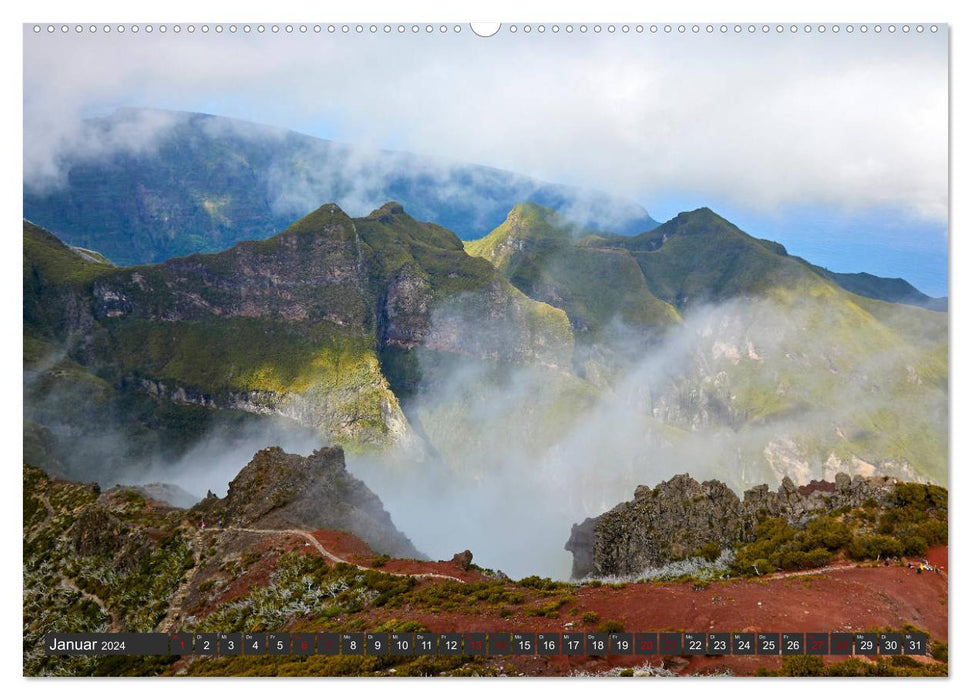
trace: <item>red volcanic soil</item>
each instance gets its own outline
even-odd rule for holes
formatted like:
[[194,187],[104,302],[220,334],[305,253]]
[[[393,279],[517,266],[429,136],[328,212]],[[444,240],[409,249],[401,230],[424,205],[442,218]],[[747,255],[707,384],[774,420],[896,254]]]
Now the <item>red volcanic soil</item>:
[[929,564],[935,567],[943,569],[946,573],[948,570],[948,547],[945,545],[938,545],[940,546],[931,547],[928,551],[926,557]]
[[[857,565],[845,562],[821,571],[759,579],[718,581],[701,588],[684,583],[632,583],[622,586],[579,587],[573,592],[578,601],[564,606],[558,619],[526,616],[525,609],[551,599],[529,600],[510,617],[500,618],[485,605],[481,611],[432,613],[420,610],[408,611],[405,619],[417,621],[435,632],[532,632],[595,631],[606,619],[619,621],[627,631],[760,632],[848,632],[887,628],[899,629],[908,624],[928,632],[933,640],[948,640],[947,574],[919,573],[905,566]],[[750,656],[655,658],[639,656],[583,657],[502,657],[502,666],[531,675],[562,675],[577,671],[600,672],[619,666],[638,666],[649,660],[656,666],[663,662],[678,674],[707,673],[726,669],[737,675],[752,675],[760,668],[773,669],[781,663],[780,657]],[[947,547],[936,547],[928,553],[928,563],[946,568]],[[375,610],[374,624],[402,615],[400,610]],[[579,617],[589,610],[598,614],[599,623],[583,625]],[[567,611],[576,606],[580,612],[571,616]],[[829,663],[846,657],[825,657]]]
[[[212,613],[222,604],[247,595],[254,589],[267,585],[281,553],[274,545],[281,545],[284,551],[297,550],[306,542],[297,536],[285,535],[282,541],[275,541],[265,538],[261,538],[248,533],[234,533],[235,540],[233,547],[240,551],[259,553],[261,557],[247,566],[245,574],[233,580],[225,591],[194,613],[198,616],[204,616]],[[215,530],[209,530],[207,535],[225,534]]]
[[432,562],[416,560],[391,560],[380,569],[386,573],[411,575],[434,574],[456,578],[464,582],[476,582],[492,580],[480,571],[475,569],[464,570],[459,566],[450,562],[442,561]]
[[326,550],[339,557],[360,565],[370,566],[376,555],[369,546],[357,537],[347,532],[328,530],[317,530],[311,534]]
[[466,582],[484,581],[489,579],[476,569],[465,570],[453,563],[442,561],[435,562],[405,559],[393,559],[378,567],[374,567],[374,562],[377,556],[366,543],[350,533],[330,530],[319,530],[310,534],[329,552],[352,563],[368,568],[379,568],[380,571],[391,574],[413,575],[432,574],[454,577]]
[[[363,614],[367,625],[374,627],[393,619],[420,623],[434,632],[591,632],[607,621],[618,621],[625,631],[756,632],[850,632],[911,626],[928,632],[932,640],[948,640],[948,547],[938,546],[927,552],[928,563],[944,571],[919,573],[902,565],[885,566],[874,563],[837,562],[819,570],[778,574],[763,578],[715,581],[703,586],[686,583],[631,583],[619,585],[582,586],[548,595],[510,583],[503,584],[527,597],[522,605],[464,605],[458,610],[432,612],[420,606],[401,608],[373,608]],[[496,656],[494,663],[510,673],[532,675],[566,675],[580,671],[596,674],[617,667],[639,666],[648,661],[682,674],[728,671],[737,675],[752,675],[760,668],[772,669],[781,665],[780,657],[756,656],[690,657],[663,658],[638,656],[570,657]],[[469,582],[491,580],[476,569],[465,571],[457,563],[391,559],[376,570],[399,575],[441,574]],[[311,534],[328,552],[362,567],[372,568],[376,555],[359,538],[344,532],[320,530]],[[237,582],[236,596],[267,577],[274,558],[265,556],[245,582]],[[576,599],[561,606],[558,618],[530,616],[528,612],[568,594]],[[275,543],[307,553],[315,551],[304,538],[288,535]],[[419,588],[439,586],[449,582],[434,578],[421,578]],[[593,612],[599,617],[597,623],[583,625],[581,615]],[[826,657],[827,664],[846,657]],[[506,617],[498,615],[503,606]]]

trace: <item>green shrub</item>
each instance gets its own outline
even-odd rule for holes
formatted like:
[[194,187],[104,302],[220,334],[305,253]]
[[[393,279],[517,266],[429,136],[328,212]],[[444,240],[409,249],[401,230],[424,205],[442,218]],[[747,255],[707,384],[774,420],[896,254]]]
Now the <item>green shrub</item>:
[[587,611],[582,614],[581,619],[583,623],[588,625],[597,623],[600,619],[599,614],[593,611]]
[[549,578],[543,578],[533,575],[522,579],[517,583],[521,586],[538,590],[553,590],[559,587],[559,584],[553,581]]
[[790,677],[799,677],[820,676],[825,675],[825,665],[821,657],[805,655],[806,656],[791,656],[783,657],[782,664],[778,675]]
[[847,552],[851,558],[860,560],[867,559],[879,559],[885,557],[894,557],[903,555],[903,548],[900,542],[891,536],[876,534],[855,537],[848,547]]
[[722,548],[720,544],[715,542],[710,542],[698,548],[692,555],[694,557],[700,557],[705,559],[710,562],[716,561],[721,554]]
[[900,536],[899,539],[903,554],[909,556],[921,556],[925,554],[928,548],[928,544],[925,539],[917,535],[906,534]]
[[823,549],[831,551],[837,550],[849,543],[853,537],[850,529],[845,523],[830,516],[820,516],[809,521],[804,531],[804,541],[807,549]]
[[598,631],[604,633],[616,633],[623,632],[625,628],[623,622],[612,619],[603,621],[598,627]]

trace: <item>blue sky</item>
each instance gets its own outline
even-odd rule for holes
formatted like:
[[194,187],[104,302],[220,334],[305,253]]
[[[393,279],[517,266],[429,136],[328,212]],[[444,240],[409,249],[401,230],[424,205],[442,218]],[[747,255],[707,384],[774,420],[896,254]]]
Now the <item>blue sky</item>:
[[504,168],[554,182],[595,188],[636,199],[661,221],[683,210],[707,205],[755,236],[779,240],[793,253],[835,270],[905,277],[928,295],[944,295],[947,287],[948,140],[947,32],[790,34],[772,29],[768,33],[629,34],[503,31],[488,40],[465,33],[317,34],[269,35],[161,33],[36,36],[24,28],[24,179],[50,175],[78,133],[78,119],[126,105],[208,112],[280,126],[322,137]]

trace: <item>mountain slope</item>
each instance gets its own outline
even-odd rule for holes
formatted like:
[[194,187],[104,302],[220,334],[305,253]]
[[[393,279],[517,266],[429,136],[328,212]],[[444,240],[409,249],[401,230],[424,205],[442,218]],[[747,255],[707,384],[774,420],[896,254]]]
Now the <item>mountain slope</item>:
[[660,329],[677,322],[680,316],[671,305],[655,297],[648,288],[643,275],[631,255],[623,250],[600,247],[597,232],[576,226],[546,207],[528,203],[513,208],[504,222],[486,237],[465,243],[468,252],[491,262],[512,284],[531,297],[558,306],[566,311],[576,332],[585,340],[595,339],[611,321],[617,321],[629,327]]
[[608,236],[606,244],[631,251],[644,271],[654,293],[681,308],[687,305],[726,298],[742,293],[757,292],[772,285],[785,284],[802,276],[800,266],[854,294],[878,300],[914,305],[936,311],[947,311],[947,298],[935,299],[923,294],[904,280],[885,278],[865,273],[835,273],[795,256],[788,255],[785,247],[774,241],[754,238],[706,207],[689,212],[683,212],[673,219],[653,229],[632,237]]
[[[798,481],[832,476],[839,468],[862,474],[886,472],[904,478],[928,478],[938,482],[946,479],[947,409],[947,315],[851,294],[776,243],[753,238],[707,208],[685,213],[647,233],[627,237],[551,225],[550,213],[532,205],[515,209],[505,224],[483,239],[466,243],[466,249],[493,261],[498,269],[525,292],[564,306],[574,324],[593,308],[600,328],[624,317],[621,308],[603,303],[621,293],[677,309],[676,322],[649,346],[629,333],[595,337],[578,330],[577,339],[592,346],[580,350],[587,376],[623,392],[616,405],[601,402],[593,415],[603,414],[610,443],[621,444],[645,437],[673,463],[705,461],[706,474],[736,479],[733,485],[778,481],[787,474]],[[558,262],[592,254],[624,254],[639,265],[641,284],[626,286],[617,270],[602,273],[585,290],[592,303],[582,307],[566,292],[551,299],[549,280],[562,269]],[[585,278],[574,269],[562,276],[566,290],[577,289]],[[622,460],[644,461],[621,448]]]
[[900,278],[884,278],[863,272],[857,273],[837,273],[821,267],[809,265],[816,273],[834,282],[846,290],[868,298],[895,303],[907,304],[924,308],[933,311],[947,312],[948,308],[948,297],[933,298],[922,293],[905,280]]
[[88,262],[44,231],[24,222],[25,410],[25,441],[39,450],[47,443],[45,467],[68,461],[108,476],[112,465],[97,466],[98,443],[72,454],[64,439],[68,434],[97,435],[97,421],[120,425],[122,450],[109,450],[108,462],[124,463],[133,435],[143,435],[149,444],[128,457],[137,461],[159,450],[158,440],[169,445],[163,452],[179,454],[221,422],[230,434],[247,432],[240,423],[273,419],[359,449],[415,442],[388,377],[402,374],[388,358],[389,351],[405,367],[418,347],[503,362],[569,366],[573,340],[565,313],[518,293],[487,264],[465,254],[458,238],[443,228],[417,223],[392,203],[363,220],[350,219],[335,205],[325,205],[269,240],[242,243],[218,254],[196,254],[157,265],[122,268]]
[[508,172],[480,166],[438,162],[409,154],[364,149],[270,127],[203,114],[127,109],[84,123],[82,154],[105,144],[101,152],[87,156],[64,154],[64,182],[28,184],[23,195],[24,216],[53,232],[70,244],[96,250],[119,264],[151,263],[196,252],[214,252],[243,240],[267,238],[324,201],[339,201],[355,215],[362,215],[389,200],[400,201],[420,219],[435,221],[467,238],[479,237],[498,224],[513,205],[528,199],[583,217],[583,221],[623,233],[633,233],[657,225],[637,203],[602,194],[543,182]]
[[748,294],[759,294],[775,286],[786,286],[808,276],[804,266],[780,253],[781,245],[753,238],[706,207],[690,212],[685,212],[652,230],[630,238],[611,236],[603,244],[629,251],[641,268],[650,289],[655,295],[680,309]]

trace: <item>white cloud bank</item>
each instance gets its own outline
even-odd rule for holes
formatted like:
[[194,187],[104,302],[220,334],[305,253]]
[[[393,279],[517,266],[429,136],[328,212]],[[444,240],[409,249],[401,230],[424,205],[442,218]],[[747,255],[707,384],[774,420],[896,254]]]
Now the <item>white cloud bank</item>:
[[806,204],[858,210],[889,206],[930,221],[946,221],[948,197],[948,90],[946,33],[916,35],[671,35],[500,35],[485,40],[470,35],[352,35],[159,34],[35,35],[25,27],[24,57],[25,179],[56,178],[63,153],[78,151],[78,118],[126,105],[204,111],[284,126],[315,135],[495,166],[553,181],[599,189],[647,202],[666,193],[689,192],[762,210]]

